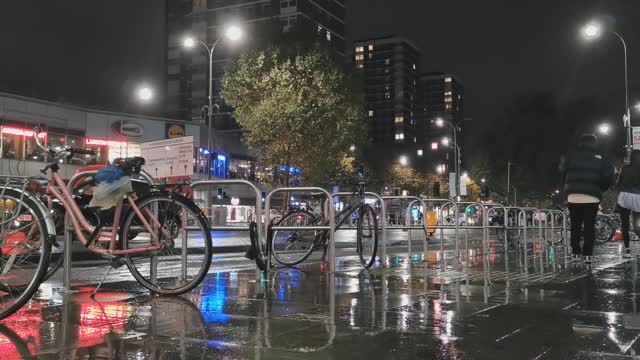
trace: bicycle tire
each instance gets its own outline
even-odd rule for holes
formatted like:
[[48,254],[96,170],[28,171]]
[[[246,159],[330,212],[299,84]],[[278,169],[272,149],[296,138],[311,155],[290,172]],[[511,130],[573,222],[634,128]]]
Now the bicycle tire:
[[[0,335],[5,337],[14,347],[16,351],[19,355],[21,359],[26,360],[36,359],[34,355],[32,355],[29,348],[29,344],[8,326],[0,323]],[[6,353],[2,356],[8,356]]]
[[[282,265],[287,266],[294,266],[306,260],[312,253],[316,244],[316,239],[318,235],[318,231],[312,230],[297,231],[287,237],[285,242],[293,242],[304,237],[309,238],[305,243],[310,243],[308,248],[304,249],[297,254],[294,254],[293,259],[287,259],[284,255],[286,248],[279,250],[277,248],[278,235],[287,234],[285,231],[279,231],[277,230],[273,232],[273,238],[268,240],[272,241],[271,252],[275,260]],[[309,226],[317,225],[319,220],[314,214],[305,210],[291,212],[282,218],[275,226],[289,224],[293,219],[293,223],[300,225]]]
[[[17,298],[10,296],[15,300],[12,304],[5,308],[0,305],[0,319],[4,319],[17,311],[29,301],[38,289],[43,280],[47,270],[50,258],[51,246],[51,242],[45,237],[48,236],[46,223],[44,219],[48,214],[42,214],[34,200],[13,189],[4,189],[1,199],[3,200],[3,208],[5,203],[4,199],[14,201],[15,205],[28,210],[33,219],[37,219],[37,223],[39,227],[40,239],[40,245],[37,255],[28,255],[31,256],[39,256],[39,260],[32,279],[26,286],[7,285],[0,280],[0,291],[10,293],[18,290],[20,294]],[[5,242],[9,237],[0,237],[0,248],[4,248]],[[0,261],[0,268],[4,268],[7,265],[2,261]],[[2,253],[0,260],[5,256]]]
[[[374,264],[376,259],[378,239],[378,233],[377,218],[375,212],[371,206],[367,204],[364,204],[360,206],[358,214],[357,239],[357,251],[362,265],[365,269],[369,269]],[[373,225],[373,232],[369,228],[372,244],[370,258],[366,258],[364,253],[364,244],[365,232],[363,219],[369,219]]]
[[615,234],[615,228],[612,221],[608,218],[604,216],[597,216],[595,224],[595,244],[604,244],[608,242],[612,239]]
[[[144,209],[154,202],[158,203],[162,201],[174,206],[178,204],[190,212],[191,219],[187,219],[188,224],[191,220],[202,229],[204,251],[201,255],[199,250],[195,253],[198,260],[202,257],[199,270],[191,280],[179,280],[183,285],[176,284],[176,287],[168,288],[158,284],[161,278],[156,278],[154,283],[145,277],[141,270],[146,270],[144,265],[140,270],[134,261],[141,258],[153,252],[145,252],[125,255],[126,264],[134,278],[142,285],[150,291],[163,295],[179,295],[190,291],[199,285],[204,279],[207,274],[211,264],[213,252],[212,240],[210,228],[203,213],[193,201],[178,194],[161,191],[147,194],[136,201],[136,205],[144,214]],[[139,240],[123,235],[128,234],[135,219],[140,220],[135,211],[129,208],[119,235],[124,249],[130,249],[130,244]],[[170,212],[175,210],[167,207],[158,211],[162,212],[157,220],[165,227],[171,228],[167,223],[176,220],[176,215]],[[162,241],[171,243],[163,249],[152,253],[158,253],[165,250],[170,251],[173,246],[177,248],[175,239],[165,239],[160,231],[158,231]],[[159,254],[162,258],[169,259],[174,258],[178,255],[165,255]],[[149,260],[149,277],[151,277],[151,260]],[[169,265],[170,270],[176,265]],[[139,235],[144,234],[139,231]],[[173,284],[178,282],[170,282]]]

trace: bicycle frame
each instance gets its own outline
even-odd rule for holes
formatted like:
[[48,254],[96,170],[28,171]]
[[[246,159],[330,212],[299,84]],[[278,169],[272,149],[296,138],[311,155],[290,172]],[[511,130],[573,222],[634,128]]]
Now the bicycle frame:
[[[151,245],[147,246],[142,246],[125,250],[117,248],[118,231],[120,226],[120,221],[122,210],[123,200],[118,201],[116,206],[114,222],[112,226],[98,229],[90,224],[73,198],[63,179],[55,169],[51,169],[51,173],[46,192],[49,195],[48,200],[48,208],[51,209],[53,205],[53,198],[58,199],[68,211],[67,215],[75,233],[81,243],[92,252],[99,254],[124,255],[160,250],[163,246],[160,242],[158,236],[154,231],[152,225],[156,228],[161,230],[166,237],[170,236],[162,226],[156,217],[147,209],[144,210],[154,224],[151,224],[145,219],[141,211],[136,204],[137,197],[133,193],[127,196],[128,203],[134,211],[144,227],[151,237]],[[97,243],[109,241],[108,249],[100,248],[96,246]],[[91,233],[91,238],[85,237],[85,232]]]

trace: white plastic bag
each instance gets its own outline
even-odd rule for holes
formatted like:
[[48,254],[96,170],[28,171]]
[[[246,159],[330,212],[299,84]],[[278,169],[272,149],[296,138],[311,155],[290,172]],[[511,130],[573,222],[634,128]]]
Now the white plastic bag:
[[114,207],[126,194],[132,192],[131,180],[129,176],[125,176],[111,183],[103,182],[99,183],[94,189],[92,198],[89,205],[91,207],[99,207],[104,210]]

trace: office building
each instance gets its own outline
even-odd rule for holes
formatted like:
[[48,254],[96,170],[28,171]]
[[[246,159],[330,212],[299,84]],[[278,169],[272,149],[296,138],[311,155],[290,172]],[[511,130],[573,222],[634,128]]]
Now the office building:
[[375,150],[376,156],[382,155],[389,160],[403,156],[413,159],[417,156],[416,146],[418,141],[416,111],[418,110],[416,89],[418,77],[418,66],[421,52],[409,40],[394,36],[384,37],[355,41],[353,45],[353,58],[355,70],[363,82],[365,97],[365,114],[368,126],[369,147]]
[[[438,142],[445,136],[452,138],[450,127],[438,128],[431,123],[436,119],[440,118],[453,124],[461,126],[464,120],[464,89],[462,83],[455,75],[443,73],[427,73],[420,76],[418,86],[419,100],[421,105],[420,114],[420,129],[422,141],[421,146],[430,151],[432,143]],[[438,152],[432,151],[430,156],[424,158],[423,167],[430,169],[439,164],[444,163],[453,166],[453,151],[448,151],[440,146]],[[458,132],[458,144],[462,145],[464,132]]]

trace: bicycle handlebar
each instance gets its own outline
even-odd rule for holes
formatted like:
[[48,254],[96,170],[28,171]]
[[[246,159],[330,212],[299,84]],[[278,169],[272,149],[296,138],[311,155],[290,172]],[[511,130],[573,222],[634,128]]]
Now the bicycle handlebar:
[[38,135],[42,132],[42,128],[40,126],[36,126],[33,130],[34,135],[33,135],[36,145],[41,149],[51,156],[55,158],[61,155],[65,155],[68,159],[72,158],[74,154],[92,155],[96,155],[96,152],[93,150],[78,148],[72,148],[67,146],[62,150],[56,152],[52,150],[50,146],[45,146],[42,144]]

